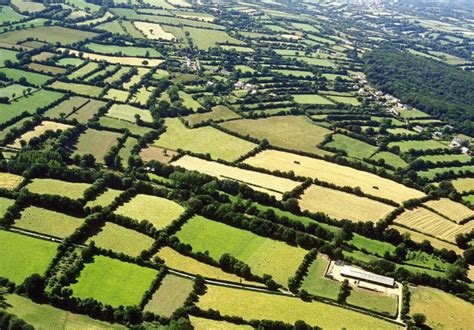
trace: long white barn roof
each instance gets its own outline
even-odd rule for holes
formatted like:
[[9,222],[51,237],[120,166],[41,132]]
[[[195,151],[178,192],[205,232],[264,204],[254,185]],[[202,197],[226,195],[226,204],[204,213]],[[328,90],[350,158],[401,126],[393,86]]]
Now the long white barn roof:
[[390,277],[379,275],[365,271],[364,270],[352,267],[353,266],[344,265],[341,269],[340,273],[344,276],[347,276],[360,279],[361,280],[382,284],[388,286],[393,286],[394,284],[394,279]]

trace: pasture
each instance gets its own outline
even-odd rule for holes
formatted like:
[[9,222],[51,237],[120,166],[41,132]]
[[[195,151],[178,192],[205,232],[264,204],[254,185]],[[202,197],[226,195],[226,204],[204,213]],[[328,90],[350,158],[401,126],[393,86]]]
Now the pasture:
[[318,255],[316,259],[309,266],[307,274],[304,278],[301,285],[300,289],[305,290],[310,294],[336,300],[340,290],[341,283],[337,281],[329,279],[324,276],[329,263],[327,256],[322,255]]
[[446,167],[442,167],[432,168],[425,171],[418,171],[417,173],[420,177],[425,178],[429,180],[435,180],[438,174],[439,175],[445,173],[451,172],[455,174],[457,174],[463,172],[474,172],[474,166],[472,165],[466,165],[464,166]]
[[451,182],[455,188],[458,192],[463,193],[468,192],[474,190],[474,178],[459,178],[452,181]]
[[417,287],[410,287],[411,296],[410,303],[410,315],[414,315],[416,313],[423,313],[427,318],[426,324],[434,329],[468,329],[472,327],[472,316],[474,313],[474,306],[468,302],[440,290],[433,288],[419,286]]
[[392,142],[388,144],[388,147],[391,148],[395,146],[399,147],[401,152],[410,152],[408,151],[412,149],[415,150],[431,150],[447,148],[445,145],[437,141],[433,140],[406,140],[404,141]]
[[365,158],[369,158],[378,151],[378,147],[372,145],[360,140],[355,139],[351,137],[341,134],[332,134],[332,141],[324,145],[325,146],[345,151],[349,157],[352,157],[361,159]]
[[156,196],[139,194],[123,205],[119,206],[114,212],[116,214],[132,218],[138,221],[146,220],[152,224],[156,229],[162,229],[166,227],[179,217],[185,210],[182,206],[175,202],[161,197]]
[[15,200],[13,199],[8,198],[4,197],[0,197],[0,219],[2,219],[9,207],[15,204]]
[[47,241],[38,239],[8,231],[0,230],[0,249],[2,252],[2,262],[0,262],[0,277],[4,277],[12,281],[19,286],[26,278],[35,273],[42,275],[45,271],[56,254],[57,244]]
[[385,294],[369,290],[356,287],[352,289],[350,294],[346,301],[348,305],[349,304],[355,306],[360,307],[382,313],[387,315],[393,317],[397,314],[398,304],[397,297],[392,295]]
[[79,123],[85,124],[86,123],[97,113],[99,109],[105,105],[106,103],[102,101],[91,99],[89,99],[87,103],[82,106],[70,115],[68,119],[74,120],[72,119],[77,119]]
[[180,120],[176,118],[165,118],[166,132],[160,135],[158,139],[154,141],[153,145],[166,148],[173,150],[181,149],[191,151],[195,153],[206,154],[210,154],[213,159],[221,159],[229,161],[234,161],[243,155],[249,152],[258,145],[222,132],[215,128],[209,126],[190,129],[186,128]]
[[264,319],[269,320],[278,320],[286,323],[293,324],[298,320],[303,320],[308,324],[324,328],[333,329],[341,329],[347,327],[347,320],[350,320],[352,328],[357,329],[397,329],[397,326],[389,322],[347,309],[315,301],[310,302],[306,302],[298,298],[277,295],[230,288],[208,285],[207,293],[199,299],[197,306],[202,309],[206,310],[211,309],[219,311],[223,315],[239,316],[247,320],[260,320]]
[[40,194],[46,194],[55,195],[63,197],[67,197],[71,199],[75,200],[83,198],[85,190],[87,190],[91,185],[87,183],[71,182],[64,181],[55,179],[43,178],[34,178],[26,187],[31,193]]
[[239,325],[231,323],[224,321],[218,321],[210,319],[197,317],[189,315],[189,319],[192,325],[195,330],[207,330],[211,329],[216,330],[251,330],[254,328],[249,325]]
[[345,219],[357,222],[368,222],[366,221],[376,222],[386,216],[395,209],[394,207],[386,204],[363,197],[337,190],[327,188],[315,185],[311,185],[304,192],[300,199],[299,204],[302,210],[307,210],[313,213],[321,212],[332,218],[339,220]]
[[66,130],[73,127],[73,126],[65,124],[49,121],[43,121],[38,125],[33,128],[33,129],[24,133],[19,137],[14,140],[15,141],[7,146],[17,148],[22,148],[21,141],[25,141],[27,144],[33,137],[38,137],[44,133],[49,130],[54,131],[61,131]]
[[149,127],[139,126],[134,123],[132,123],[104,116],[102,116],[99,120],[100,125],[106,127],[114,128],[119,129],[128,129],[132,134],[137,135],[143,135],[152,130]]
[[219,163],[201,159],[196,157],[186,155],[171,163],[172,165],[181,167],[191,171],[196,171],[216,177],[222,180],[232,180],[247,184],[254,190],[262,191],[280,198],[283,193],[292,190],[297,187],[300,183],[286,178],[282,178],[267,174],[225,165]]
[[288,281],[289,277],[293,276],[308,251],[288,245],[282,242],[259,236],[249,231],[240,229],[218,222],[207,219],[201,216],[194,216],[176,233],[176,237],[182,242],[191,245],[194,252],[202,252],[209,251],[209,255],[217,261],[223,254],[228,253],[249,266],[253,274],[261,276],[265,274],[271,275],[276,282],[286,286]]
[[27,39],[32,38],[52,44],[57,43],[64,45],[86,40],[94,37],[98,35],[97,33],[67,28],[55,25],[56,26],[40,26],[32,28],[28,28],[16,31],[12,31],[2,34],[2,41],[10,43],[18,43]]
[[17,188],[22,182],[24,178],[22,176],[14,174],[4,172],[0,172],[0,188],[6,189],[9,190],[13,190]]
[[238,133],[245,136],[247,135],[260,140],[266,139],[271,144],[285,149],[296,150],[312,153],[319,155],[325,155],[330,153],[317,147],[331,131],[325,128],[312,123],[309,119],[303,116],[273,116],[268,118],[235,120],[219,124],[224,128]]
[[69,236],[78,228],[83,224],[84,219],[72,216],[46,209],[33,206],[30,206],[21,211],[20,218],[15,221],[13,225],[14,227],[38,233],[63,239]]
[[[104,163],[104,157],[112,146],[116,145],[121,134],[115,132],[103,131],[88,128],[85,132],[80,135],[75,147],[76,150],[75,153],[80,155],[91,154],[93,155],[98,163]],[[97,141],[101,141],[101,143],[97,143]]]
[[99,66],[98,63],[93,62],[89,62],[79,68],[68,75],[68,79],[72,80],[81,78],[89,74],[93,71],[97,70]]
[[325,97],[317,94],[295,94],[293,95],[292,95],[295,102],[302,104],[319,105],[333,105],[334,103]]
[[105,191],[100,194],[93,200],[87,202],[86,206],[89,207],[94,207],[96,206],[105,207],[111,204],[123,191],[110,188],[107,188]]
[[474,216],[474,211],[460,203],[455,202],[450,200],[446,198],[442,198],[438,200],[432,200],[423,204],[450,219],[456,222],[459,222],[463,220]]
[[110,88],[104,96],[106,98],[110,100],[121,102],[126,102],[128,98],[130,92],[122,90],[113,88]]
[[32,92],[36,89],[18,84],[12,84],[1,88],[0,91],[0,97],[5,97],[11,100],[15,98],[20,97],[27,93]]
[[64,91],[78,93],[76,94],[87,96],[98,97],[102,92],[102,88],[96,86],[77,83],[70,83],[58,81],[56,81],[49,85],[50,88]]
[[211,112],[202,113],[198,113],[189,115],[184,118],[188,125],[192,126],[191,127],[208,121],[217,122],[240,118],[240,116],[225,106],[223,105],[217,105],[212,108]]
[[111,107],[106,114],[109,117],[127,121],[134,123],[136,122],[136,116],[138,116],[142,121],[147,122],[152,122],[153,119],[149,110],[145,110],[126,104],[118,104],[114,103]]
[[470,163],[471,159],[472,158],[468,155],[464,154],[443,154],[439,155],[427,155],[417,158],[426,162],[438,163],[443,162],[451,162],[458,161],[461,163]]
[[297,175],[313,178],[340,186],[341,187],[348,186],[354,188],[359,186],[364,193],[389,199],[399,203],[409,199],[423,197],[425,194],[420,191],[410,188],[388,179],[383,178],[371,173],[336,164],[330,162],[289,153],[272,150],[266,150],[253,157],[246,159],[244,163],[260,168],[264,168],[273,171],[277,170],[285,172],[293,171]]
[[77,282],[71,285],[73,296],[82,299],[92,298],[98,301],[116,307],[121,306],[135,306],[139,304],[144,294],[150,287],[152,282],[157,275],[157,271],[153,269],[144,267],[103,256],[96,255],[92,263],[87,263],[80,273]]
[[145,148],[141,149],[139,154],[141,159],[145,162],[148,162],[152,160],[155,160],[165,164],[169,163],[171,161],[172,157],[178,154],[177,152],[173,151],[163,148],[152,146],[150,146]]
[[9,79],[15,82],[19,82],[20,78],[25,78],[27,82],[36,86],[41,86],[43,85],[52,78],[51,76],[30,71],[27,71],[14,68],[1,68],[0,73],[3,73]]
[[179,96],[182,100],[183,101],[183,105],[187,107],[196,112],[199,109],[204,107],[197,101],[193,99],[191,95],[185,92],[179,91]]
[[409,164],[405,161],[399,156],[395,154],[385,151],[380,151],[370,157],[372,159],[378,161],[382,159],[384,160],[385,164],[391,165],[392,166],[396,168],[401,168],[405,167]]
[[85,45],[86,48],[93,52],[108,55],[128,56],[149,57],[160,57],[161,55],[157,50],[151,47],[124,46],[123,45],[119,46],[116,45],[93,43],[92,42]]
[[411,210],[407,210],[400,215],[395,220],[395,224],[401,225],[434,237],[453,243],[455,242],[455,237],[457,234],[470,232],[474,227],[474,222],[469,222],[463,225],[456,224],[422,207],[418,207]]
[[6,61],[8,60],[12,62],[13,63],[17,63],[18,61],[19,60],[15,57],[18,52],[12,50],[0,48],[0,66],[4,66]]
[[85,244],[89,244],[92,240],[99,247],[107,250],[111,250],[117,253],[122,253],[134,257],[138,257],[142,251],[147,250],[150,248],[154,241],[153,239],[143,234],[107,221],[97,234],[89,238]]
[[52,75],[55,76],[60,75],[66,72],[66,69],[64,68],[48,65],[46,65],[38,63],[30,63],[27,67],[34,71]]
[[147,68],[146,68],[141,67],[137,68],[137,73],[132,76],[129,81],[125,82],[122,87],[126,90],[128,90],[133,86],[139,83],[143,76],[147,74],[150,70],[151,69]]
[[128,166],[128,161],[131,155],[132,151],[132,150],[137,143],[137,139],[132,137],[128,137],[123,144],[123,145],[120,149],[118,155],[121,159],[121,163],[124,169]]
[[172,41],[177,38],[171,33],[167,32],[162,28],[160,24],[147,22],[138,21],[134,21],[133,23],[137,29],[141,31],[141,32],[146,38],[154,40],[161,40]]
[[[239,45],[246,45],[241,41],[232,37],[224,31],[212,30],[203,29],[195,27],[187,27],[187,26],[182,29],[186,32],[189,32],[190,37],[198,49],[205,50],[220,44],[228,45],[226,44]],[[208,38],[210,33],[212,33],[212,38]]]
[[160,285],[147,304],[144,308],[144,312],[151,312],[157,315],[167,317],[171,317],[174,312],[179,308],[182,307],[193,289],[193,281],[189,279],[170,274],[167,274],[162,280]]
[[[110,64],[117,64],[133,66],[153,67],[159,65],[165,61],[161,59],[153,59],[140,57],[126,56],[119,56],[105,55],[85,52],[81,52],[83,58],[88,59],[99,62],[104,61]],[[79,52],[75,50],[69,50],[70,54],[77,56],[79,56]],[[63,51],[66,49],[58,49]]]

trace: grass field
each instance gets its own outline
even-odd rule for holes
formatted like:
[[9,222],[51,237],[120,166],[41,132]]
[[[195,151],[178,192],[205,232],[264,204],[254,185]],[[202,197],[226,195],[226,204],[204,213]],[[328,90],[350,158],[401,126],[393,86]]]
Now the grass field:
[[68,79],[75,80],[73,79],[78,79],[86,75],[99,68],[97,67],[99,67],[98,63],[92,62],[90,62],[74,71],[70,74],[68,75]]
[[111,324],[91,318],[85,315],[80,314],[76,314],[56,308],[46,304],[37,304],[26,298],[15,294],[6,295],[6,302],[8,305],[6,312],[13,314],[32,325],[37,329],[127,329],[123,326],[118,324]]
[[454,244],[448,243],[446,242],[430,236],[425,235],[421,233],[402,227],[395,225],[393,225],[388,228],[392,228],[397,230],[402,234],[406,233],[409,234],[411,239],[416,242],[420,243],[424,241],[424,240],[428,240],[434,248],[441,249],[445,248],[448,250],[452,250],[459,254],[463,252],[463,250],[458,247]]
[[16,189],[21,182],[23,181],[23,177],[18,175],[13,174],[4,172],[0,172],[0,187],[4,189],[11,190]]
[[418,159],[431,162],[433,163],[458,161],[461,163],[470,163],[471,159],[472,158],[468,155],[464,154],[443,154],[439,155],[427,155],[419,157]]
[[109,44],[89,43],[84,46],[91,51],[95,53],[110,55],[136,56],[145,57],[160,57],[161,55],[157,50],[151,47],[122,46],[118,46]]
[[446,146],[437,141],[433,140],[405,140],[407,141],[403,141],[393,142],[389,143],[388,146],[390,148],[395,146],[399,147],[401,152],[407,152],[411,149],[418,150],[430,150],[447,148]]
[[21,141],[29,142],[32,138],[37,137],[49,130],[54,131],[63,131],[67,129],[72,128],[73,126],[65,124],[49,121],[42,121],[39,125],[35,126],[32,130],[22,134],[20,137],[16,138],[14,142],[8,145],[11,147],[16,148],[21,148]]
[[53,258],[56,254],[57,244],[48,241],[42,240],[19,234],[0,230],[0,249],[2,252],[2,262],[0,262],[0,276],[7,278],[17,284],[21,284],[29,276],[35,273],[42,275],[46,270]]
[[179,149],[188,150],[196,153],[209,154],[215,159],[221,159],[229,161],[233,161],[255,148],[256,144],[247,141],[222,132],[215,128],[209,126],[192,129],[187,128],[176,118],[167,118],[165,121],[166,131],[154,143],[154,145],[175,150]]
[[169,317],[179,308],[183,306],[185,301],[192,291],[193,287],[193,281],[189,279],[170,274],[168,274],[163,279],[160,285],[150,300],[144,308],[145,313],[148,311],[160,316]]
[[6,86],[1,89],[0,90],[0,97],[6,97],[10,100],[19,97],[21,97],[23,94],[28,92],[28,90],[33,91],[36,89],[18,84],[12,84]]
[[136,121],[135,116],[138,115],[142,121],[151,123],[153,119],[149,110],[143,110],[139,108],[126,104],[113,104],[111,108],[108,111],[106,115],[110,117],[135,123]]
[[184,212],[184,208],[176,202],[161,197],[148,195],[139,194],[134,197],[127,203],[118,207],[114,212],[119,215],[130,217],[138,221],[146,220],[153,224],[155,228],[162,229],[168,226],[172,221],[176,219]]
[[[198,49],[206,50],[219,44],[227,44],[227,43],[235,45],[245,45],[243,42],[228,35],[225,31],[211,30],[204,29],[192,27],[185,27],[182,29],[186,32],[189,32],[190,37]],[[209,38],[209,33],[212,33],[212,38]]]
[[0,197],[0,220],[4,216],[8,208],[14,204],[15,204],[15,201],[16,200],[3,197]]
[[313,213],[320,212],[324,213],[330,217],[339,220],[346,219],[358,222],[365,222],[369,221],[376,222],[384,217],[394,210],[394,207],[386,204],[363,197],[348,193],[319,186],[313,185],[306,189],[300,199],[299,203],[302,210],[308,210]]
[[157,275],[157,271],[150,268],[141,267],[135,264],[123,262],[118,260],[103,256],[95,256],[93,262],[85,264],[85,268],[79,274],[78,282],[71,285],[74,297],[83,299],[92,298],[106,304],[116,307],[121,305],[126,306],[131,306],[139,304],[146,290],[150,288],[152,282]]
[[30,192],[38,194],[44,194],[57,195],[63,197],[67,197],[74,200],[78,199],[83,198],[85,190],[87,190],[91,185],[87,183],[68,182],[54,179],[42,178],[36,178],[31,181],[27,186],[27,188]]
[[381,256],[382,258],[385,252],[392,254],[395,250],[395,246],[389,243],[380,241],[375,239],[371,239],[360,235],[354,232],[352,239],[347,242],[353,245],[360,249],[363,249],[372,254]]
[[349,296],[346,301],[348,304],[364,308],[378,312],[386,314],[392,317],[396,315],[398,307],[398,302],[396,296],[389,295],[369,290],[358,288],[352,288],[351,292]]
[[310,294],[319,296],[331,299],[336,300],[340,290],[341,283],[324,277],[326,269],[329,264],[327,257],[322,255],[318,255],[317,259],[313,261],[308,269],[307,275],[303,279],[300,289],[305,290]]
[[193,99],[191,95],[185,92],[179,91],[179,96],[182,100],[183,101],[183,105],[191,109],[196,112],[199,108],[203,108],[203,107],[200,103]]
[[333,134],[332,137],[332,141],[326,144],[326,146],[340,150],[345,151],[349,157],[352,157],[361,159],[365,158],[369,158],[378,151],[378,147],[369,144],[363,141],[358,140],[347,136],[342,134]]
[[463,200],[468,202],[472,205],[474,206],[474,194],[470,194],[472,195],[467,195],[462,197]]
[[44,84],[49,80],[53,78],[48,75],[37,73],[31,71],[27,71],[14,68],[1,68],[0,73],[4,73],[8,79],[12,80],[17,83],[21,78],[25,78],[27,82],[36,86],[40,86]]
[[361,313],[319,302],[306,302],[301,299],[283,296],[236,289],[217,286],[208,285],[208,292],[198,300],[197,306],[204,310],[211,309],[217,310],[223,315],[239,316],[247,320],[257,319],[277,320],[292,324],[298,320],[302,320],[311,325],[329,329],[340,329],[348,327],[347,320],[350,320],[351,328],[356,329],[397,329],[396,325]]
[[402,225],[415,230],[453,243],[457,234],[470,232],[474,227],[474,222],[469,222],[463,225],[458,225],[422,207],[419,207],[412,210],[407,210],[395,219],[395,224]]
[[410,303],[410,315],[417,313],[421,313],[427,316],[426,324],[434,329],[468,329],[472,327],[472,316],[474,313],[474,308],[472,304],[454,296],[437,289],[421,286],[417,287],[410,287],[411,296]]
[[467,218],[474,216],[474,211],[460,203],[455,202],[450,200],[446,198],[442,198],[438,200],[432,200],[423,204],[454,221],[459,222]]
[[107,190],[99,195],[93,200],[88,202],[85,206],[90,207],[98,206],[105,207],[111,204],[115,199],[115,198],[119,196],[123,191],[110,188],[107,188]]
[[106,98],[110,100],[121,102],[126,102],[126,101],[128,98],[129,93],[128,91],[112,88],[110,88],[104,96]]
[[2,41],[10,43],[17,43],[28,38],[36,38],[40,41],[44,41],[50,43],[54,43],[58,42],[63,45],[77,42],[97,36],[97,33],[67,28],[59,26],[38,26],[40,27],[28,28],[22,30],[7,32],[2,35]]
[[18,52],[11,50],[0,48],[0,66],[4,66],[5,62],[6,61],[8,60],[12,62],[13,63],[17,63],[18,61],[19,60],[15,57]]
[[292,190],[297,187],[300,183],[292,180],[258,172],[238,168],[221,164],[217,162],[213,162],[186,155],[171,164],[182,167],[188,170],[196,171],[220,178],[221,179],[238,181],[249,185],[252,189],[265,192],[278,198],[281,198],[282,193]]
[[104,249],[111,250],[117,253],[123,253],[133,257],[138,257],[141,252],[150,248],[154,241],[153,239],[145,235],[135,231],[107,221],[98,234],[88,239],[87,243],[94,241],[97,246]]
[[330,105],[334,104],[333,102],[326,98],[320,95],[316,94],[294,94],[293,97],[295,102],[302,104]]
[[461,193],[468,192],[474,190],[474,178],[459,178],[452,181],[451,182],[457,191]]
[[102,92],[102,88],[100,87],[90,85],[75,83],[70,83],[58,81],[56,81],[49,85],[50,89],[51,88],[60,90],[65,91],[77,93],[77,94],[87,96],[98,97]]
[[8,6],[0,6],[0,14],[1,12],[0,19],[0,25],[2,25],[6,23],[12,23],[18,21],[26,17],[18,13],[10,7]]
[[341,103],[350,105],[355,106],[360,106],[361,104],[359,100],[355,97],[340,96],[332,95],[327,95],[328,98],[337,103]]
[[252,273],[262,276],[264,274],[272,275],[275,281],[286,286],[289,277],[293,276],[303,259],[307,251],[286,244],[282,242],[259,236],[251,232],[232,227],[225,224],[209,220],[200,216],[195,216],[186,223],[176,235],[181,242],[189,244],[193,247],[194,252],[199,252],[209,251],[209,255],[217,261],[223,254],[227,253],[242,261],[250,266]]
[[213,107],[211,112],[201,113],[192,114],[185,117],[185,121],[186,121],[188,125],[192,126],[208,121],[215,121],[213,122],[223,121],[240,118],[240,116],[229,109],[225,106],[221,105],[218,105]]
[[428,170],[424,171],[418,171],[417,173],[420,177],[425,178],[429,180],[434,180],[438,174],[444,174],[442,173],[452,172],[455,174],[463,172],[474,172],[474,166],[472,165],[464,165],[466,166],[448,167],[444,167],[432,168]]
[[133,147],[137,144],[137,139],[132,137],[128,137],[125,141],[122,147],[119,151],[118,155],[121,159],[121,163],[124,169],[128,166],[128,161],[131,155]]
[[[101,131],[89,128],[85,132],[81,134],[75,147],[76,150],[75,153],[80,155],[91,154],[93,155],[98,163],[104,163],[104,157],[113,145],[117,144],[119,137],[120,139],[121,134],[113,132],[105,131]],[[101,143],[97,143],[98,140]]]
[[295,174],[312,178],[316,178],[340,186],[360,187],[363,192],[373,195],[389,199],[399,203],[405,200],[423,197],[425,193],[409,188],[391,180],[380,177],[374,174],[362,171],[321,160],[273,150],[266,150],[253,157],[247,159],[243,162],[256,167],[265,168],[271,170],[279,170],[285,172],[294,171]]
[[99,124],[100,122],[101,126],[120,129],[127,129],[133,134],[141,136],[150,131],[151,131],[151,129],[147,127],[139,126],[134,123],[133,123],[104,116],[99,119]]
[[160,24],[138,21],[134,21],[133,23],[137,29],[141,31],[146,38],[156,40],[164,40],[171,41],[177,38],[171,33],[167,32],[162,28]]
[[217,330],[250,330],[254,328],[249,325],[239,325],[231,323],[224,321],[218,321],[210,319],[202,318],[189,315],[189,320],[190,318],[191,323],[195,330],[210,330],[208,329]]
[[84,124],[88,122],[98,111],[101,107],[105,105],[106,103],[102,101],[91,99],[90,99],[88,103],[83,106],[75,112],[68,116],[68,119],[73,120],[73,119],[77,119],[80,123]]
[[[81,52],[83,58],[89,59],[93,61],[104,61],[110,64],[116,64],[136,66],[153,67],[163,63],[164,60],[129,56],[119,56],[105,55],[85,52]],[[70,54],[77,56],[79,56],[79,52],[75,50],[69,50]]]
[[386,162],[384,163],[390,165],[396,168],[401,168],[405,167],[409,164],[408,163],[404,161],[401,157],[395,154],[385,151],[380,151],[375,154],[370,158],[377,161],[381,159],[382,159]]
[[53,119],[57,118],[66,117],[71,114],[71,113],[85,104],[88,100],[87,98],[76,96],[72,96],[72,97],[62,102],[56,106],[51,109],[47,111],[45,115],[49,118],[53,118]]
[[60,238],[65,238],[71,235],[77,228],[83,224],[84,219],[71,216],[50,210],[33,206],[29,206],[21,212],[20,218],[16,220],[13,226],[18,228],[43,234]]
[[308,71],[295,70],[281,69],[272,70],[272,72],[278,73],[286,76],[303,77],[308,77],[306,76],[313,77],[314,75],[312,72]]
[[266,138],[269,143],[278,147],[303,151],[321,155],[329,154],[325,151],[317,148],[317,145],[323,141],[325,136],[332,131],[312,123],[310,120],[303,116],[275,116],[273,117],[258,119],[247,119],[231,121],[221,124],[222,127],[237,132],[242,135],[247,135],[261,140]]

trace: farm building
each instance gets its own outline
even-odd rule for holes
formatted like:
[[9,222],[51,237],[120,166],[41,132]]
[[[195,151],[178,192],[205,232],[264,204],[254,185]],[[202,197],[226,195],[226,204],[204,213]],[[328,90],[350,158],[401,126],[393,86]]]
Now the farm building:
[[395,283],[393,278],[375,274],[363,270],[349,265],[345,265],[341,268],[340,273],[342,276],[375,284],[382,285],[388,287],[394,287]]

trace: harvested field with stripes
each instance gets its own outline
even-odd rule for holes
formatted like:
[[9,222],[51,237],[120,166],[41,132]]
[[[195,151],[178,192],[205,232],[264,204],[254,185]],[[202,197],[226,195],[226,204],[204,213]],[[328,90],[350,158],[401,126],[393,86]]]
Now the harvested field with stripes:
[[470,218],[474,216],[474,211],[460,203],[455,202],[450,200],[446,198],[440,198],[442,199],[429,201],[423,204],[430,208],[450,219],[456,222],[460,222],[461,221]]

